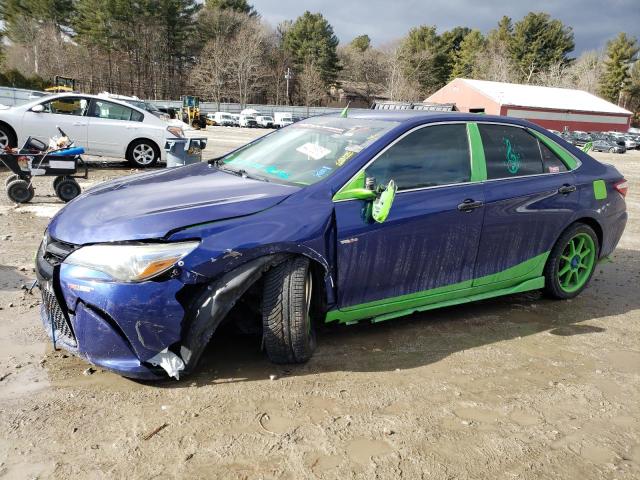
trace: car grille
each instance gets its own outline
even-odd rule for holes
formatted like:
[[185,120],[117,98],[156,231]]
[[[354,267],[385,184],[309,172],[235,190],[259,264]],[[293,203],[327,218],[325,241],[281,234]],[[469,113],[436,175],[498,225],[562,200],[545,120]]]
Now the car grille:
[[50,323],[53,327],[53,332],[56,342],[61,340],[65,343],[75,347],[77,346],[77,342],[69,321],[62,309],[54,293],[47,288],[41,288],[44,309]]

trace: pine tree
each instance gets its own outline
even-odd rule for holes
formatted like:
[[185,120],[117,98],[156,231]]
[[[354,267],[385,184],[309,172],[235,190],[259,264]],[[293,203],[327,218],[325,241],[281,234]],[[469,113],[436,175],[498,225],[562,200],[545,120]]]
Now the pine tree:
[[364,52],[370,47],[371,43],[370,37],[365,34],[364,35],[360,35],[356,37],[350,42],[350,46],[356,50],[360,52]]
[[298,18],[285,33],[283,45],[289,53],[298,72],[302,72],[305,67],[312,65],[319,70],[323,81],[327,84],[334,82],[340,69],[337,53],[338,40],[334,33],[333,27],[328,22],[320,13],[313,14],[308,11]]
[[600,92],[604,97],[613,102],[618,102],[622,90],[628,85],[631,60],[635,57],[639,50],[636,38],[627,36],[626,33],[621,32],[617,37],[607,43],[607,57],[605,61],[604,73],[600,85]]
[[479,30],[471,30],[464,38],[460,44],[460,49],[456,52],[454,64],[451,72],[450,79],[461,78],[471,78],[475,77],[478,71],[478,57],[485,47],[486,41]]

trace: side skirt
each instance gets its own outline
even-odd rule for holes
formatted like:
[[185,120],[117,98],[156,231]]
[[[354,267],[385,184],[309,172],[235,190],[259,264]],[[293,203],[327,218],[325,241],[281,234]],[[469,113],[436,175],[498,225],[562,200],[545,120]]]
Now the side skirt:
[[[497,285],[484,285],[462,289],[455,292],[455,299],[451,293],[438,295],[426,295],[421,299],[421,304],[417,305],[416,299],[410,302],[395,302],[387,304],[374,313],[370,307],[354,308],[347,311],[333,310],[328,312],[324,322],[338,321],[348,325],[358,323],[360,320],[370,318],[372,323],[375,323],[419,312],[482,300],[490,298],[524,292],[543,288],[545,284],[544,275],[539,277],[531,278],[515,285],[501,288]],[[377,314],[381,310],[392,310],[385,313]],[[409,309],[407,303],[411,304]]]

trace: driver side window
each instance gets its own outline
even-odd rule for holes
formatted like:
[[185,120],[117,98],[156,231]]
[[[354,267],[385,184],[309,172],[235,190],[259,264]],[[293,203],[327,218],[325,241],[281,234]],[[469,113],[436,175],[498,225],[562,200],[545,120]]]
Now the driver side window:
[[465,123],[428,126],[419,129],[407,135],[387,150],[370,165],[365,171],[366,177],[374,177],[377,185],[386,185],[392,178],[396,183],[399,191],[420,188],[469,182],[471,174],[470,159],[470,152],[466,127]]
[[86,112],[88,103],[87,99],[76,97],[65,97],[61,98],[58,98],[42,104],[46,113],[80,116],[84,116]]

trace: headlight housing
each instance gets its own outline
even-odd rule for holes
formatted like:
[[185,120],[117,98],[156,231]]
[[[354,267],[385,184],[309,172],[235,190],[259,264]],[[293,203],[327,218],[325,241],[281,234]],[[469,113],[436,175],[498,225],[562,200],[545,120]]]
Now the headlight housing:
[[178,126],[170,126],[166,128],[170,133],[179,138],[185,138],[184,132],[182,128]]
[[150,244],[126,244],[118,245],[106,244],[86,246],[75,251],[64,260],[64,264],[79,266],[102,272],[110,276],[114,281],[127,282],[141,282],[147,280],[167,271],[198,246],[198,241]]

